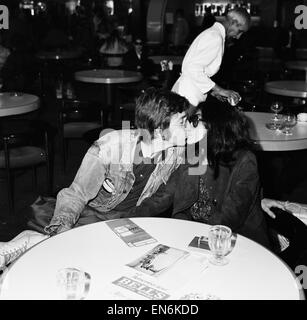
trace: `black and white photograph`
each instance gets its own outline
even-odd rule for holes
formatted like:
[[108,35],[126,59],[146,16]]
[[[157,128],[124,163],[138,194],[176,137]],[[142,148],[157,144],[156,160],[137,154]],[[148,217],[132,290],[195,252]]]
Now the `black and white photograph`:
[[[131,299],[164,300],[242,300],[305,300],[307,291],[307,0],[0,0],[0,300],[105,300],[111,302],[105,288],[114,287],[120,300]],[[133,314],[138,317],[159,314],[187,314],[189,318],[201,311],[178,304],[147,308],[135,305],[132,309],[116,303],[102,310],[102,317]],[[151,279],[157,286],[153,288],[147,279]]]

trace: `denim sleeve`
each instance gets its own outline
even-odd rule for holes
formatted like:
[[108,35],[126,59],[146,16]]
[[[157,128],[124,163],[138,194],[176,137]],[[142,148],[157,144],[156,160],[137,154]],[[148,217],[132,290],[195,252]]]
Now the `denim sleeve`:
[[98,194],[105,176],[108,164],[99,155],[102,149],[97,145],[93,145],[86,154],[72,184],[67,188],[62,189],[58,194],[54,214],[48,226],[45,227],[45,231],[50,234],[62,232],[72,228],[79,218],[86,204]]

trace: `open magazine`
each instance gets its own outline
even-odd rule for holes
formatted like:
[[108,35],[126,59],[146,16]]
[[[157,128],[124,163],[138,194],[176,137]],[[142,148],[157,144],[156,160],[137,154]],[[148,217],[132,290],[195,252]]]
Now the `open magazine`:
[[162,300],[171,299],[176,295],[188,284],[192,281],[197,281],[201,277],[202,273],[208,266],[206,257],[191,255],[188,251],[175,248],[163,244],[159,244],[136,259],[122,267],[119,271],[118,276],[114,277],[109,285],[103,291],[112,299],[125,299],[123,300],[136,299]]
[[133,268],[138,271],[144,272],[144,273],[152,276],[157,277],[168,270],[172,266],[179,260],[189,255],[189,252],[171,247],[161,244],[159,244],[143,256],[132,262],[127,265]]

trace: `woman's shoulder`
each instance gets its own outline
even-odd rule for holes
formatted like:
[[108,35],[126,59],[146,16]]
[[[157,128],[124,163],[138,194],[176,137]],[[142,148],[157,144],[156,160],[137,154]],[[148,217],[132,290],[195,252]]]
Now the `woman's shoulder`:
[[257,159],[255,155],[252,151],[248,150],[240,150],[236,152],[235,157],[236,158],[234,168],[235,169],[238,171],[248,171],[252,170],[253,171],[258,170],[257,167]]
[[237,162],[254,161],[256,161],[256,157],[254,153],[250,150],[246,149],[241,149],[236,152],[236,156]]

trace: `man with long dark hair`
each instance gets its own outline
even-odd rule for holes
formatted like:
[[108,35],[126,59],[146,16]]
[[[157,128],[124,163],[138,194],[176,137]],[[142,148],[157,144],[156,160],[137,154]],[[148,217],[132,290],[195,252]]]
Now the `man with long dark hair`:
[[193,134],[193,129],[190,124],[185,122],[190,105],[185,98],[169,91],[149,88],[136,100],[136,117],[135,122],[138,129],[134,130],[129,129],[103,131],[100,138],[92,145],[86,154],[72,184],[58,193],[56,201],[40,199],[33,207],[37,209],[34,213],[31,225],[38,232],[26,230],[8,243],[0,245],[0,268],[14,260],[26,250],[51,235],[57,234],[78,226],[128,216],[163,216],[165,207],[160,205],[159,201],[151,202],[149,210],[145,211],[136,209],[153,196],[162,184],[166,185],[170,176],[185,160],[185,143],[193,143],[203,138],[206,132],[204,127],[201,123],[197,128],[197,134]]

